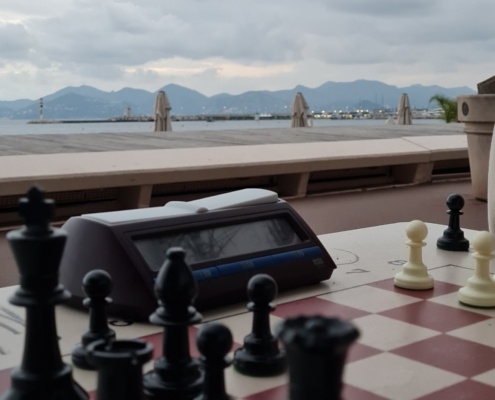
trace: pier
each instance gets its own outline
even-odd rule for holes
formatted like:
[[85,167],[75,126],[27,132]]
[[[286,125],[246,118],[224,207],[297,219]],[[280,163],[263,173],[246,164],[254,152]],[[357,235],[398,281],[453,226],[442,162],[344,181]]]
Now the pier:
[[140,122],[153,122],[154,118],[150,116],[132,116],[128,117],[124,116],[122,117],[117,117],[105,119],[63,119],[59,120],[55,119],[41,119],[28,121],[28,124],[34,124],[38,125],[49,124],[72,124],[95,123],[111,123]]

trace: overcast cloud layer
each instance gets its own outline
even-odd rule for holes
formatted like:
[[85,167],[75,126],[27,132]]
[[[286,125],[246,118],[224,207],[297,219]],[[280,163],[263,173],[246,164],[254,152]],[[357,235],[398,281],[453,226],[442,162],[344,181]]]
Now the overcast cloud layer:
[[136,0],[132,1],[116,0],[2,0],[0,6],[0,101],[24,98],[34,99],[68,86],[90,85],[103,90],[118,90],[124,87],[141,88],[154,91],[169,83],[176,83],[209,95],[225,92],[234,94],[252,90],[289,89],[298,84],[315,87],[327,81],[380,80],[393,85],[404,86],[416,83],[449,87],[468,86],[475,89],[477,83],[495,74],[495,0],[472,0],[465,2],[454,0],[270,0]]

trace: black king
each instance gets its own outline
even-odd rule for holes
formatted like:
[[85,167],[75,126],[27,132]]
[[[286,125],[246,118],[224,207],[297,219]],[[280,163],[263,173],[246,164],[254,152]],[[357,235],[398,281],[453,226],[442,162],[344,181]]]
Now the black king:
[[28,191],[27,198],[22,198],[19,203],[20,212],[25,221],[25,226],[21,229],[9,232],[7,236],[18,266],[20,275],[20,286],[9,300],[13,304],[26,308],[26,321],[24,351],[21,365],[13,370],[11,378],[11,387],[2,395],[1,400],[20,399],[56,399],[73,400],[88,399],[88,394],[72,379],[72,367],[62,361],[58,340],[55,315],[55,306],[63,302],[71,296],[59,283],[59,267],[67,237],[64,231],[48,226],[54,210],[53,201],[44,199],[44,194],[39,188],[33,187]]

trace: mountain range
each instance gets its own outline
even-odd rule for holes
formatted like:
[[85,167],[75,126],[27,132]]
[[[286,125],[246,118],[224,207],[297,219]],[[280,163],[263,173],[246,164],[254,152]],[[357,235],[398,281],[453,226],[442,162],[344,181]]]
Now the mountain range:
[[[302,92],[311,110],[315,112],[348,109],[395,109],[402,93],[407,93],[412,107],[418,109],[438,107],[435,103],[430,103],[430,99],[433,95],[440,94],[450,98],[477,93],[469,87],[446,88],[438,86],[424,86],[418,84],[402,88],[377,81],[357,80],[353,82],[327,82],[316,88],[311,88],[300,85],[288,90],[268,91],[250,91],[237,95],[222,93],[211,96],[204,95],[197,91],[174,84],[167,85],[152,93],[142,89],[126,88],[116,91],[106,92],[90,86],[68,87],[43,97],[43,113],[45,119],[69,119],[110,118],[124,115],[129,107],[133,116],[153,115],[156,93],[160,90],[165,91],[172,107],[172,115],[229,114],[281,113],[286,114],[290,113],[292,100],[297,92]],[[39,119],[39,100],[20,99],[12,101],[0,101],[0,118],[19,119]]]

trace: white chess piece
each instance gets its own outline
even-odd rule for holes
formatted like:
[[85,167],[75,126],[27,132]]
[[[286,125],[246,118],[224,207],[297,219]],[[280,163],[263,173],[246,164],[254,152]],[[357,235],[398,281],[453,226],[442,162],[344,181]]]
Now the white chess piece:
[[406,289],[419,290],[431,289],[433,287],[434,283],[433,277],[428,274],[427,269],[422,260],[422,249],[426,244],[424,241],[428,233],[428,229],[425,223],[418,220],[414,220],[409,223],[406,230],[406,234],[409,240],[406,242],[410,249],[409,252],[409,259],[403,267],[402,271],[396,274],[394,280],[395,286]]
[[490,260],[495,257],[491,254],[495,249],[495,236],[487,231],[481,231],[476,234],[472,242],[472,246],[475,251],[472,256],[476,261],[475,272],[468,280],[466,286],[459,289],[458,296],[459,301],[464,304],[477,307],[495,307],[495,284],[490,276],[489,268]]

